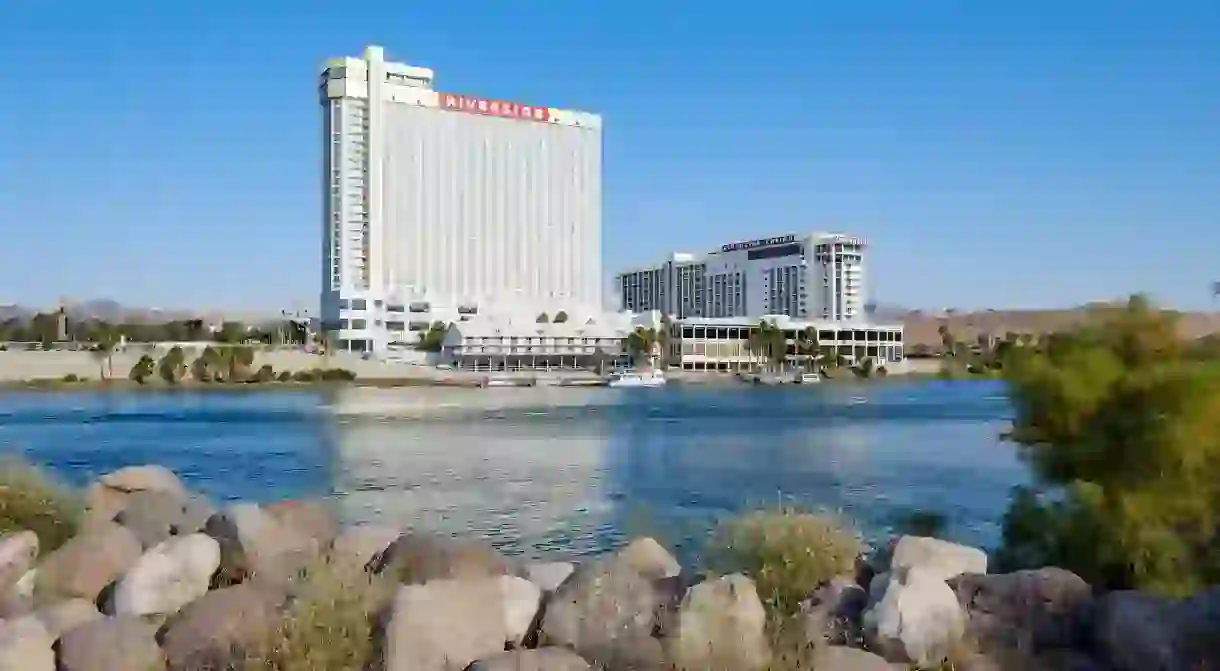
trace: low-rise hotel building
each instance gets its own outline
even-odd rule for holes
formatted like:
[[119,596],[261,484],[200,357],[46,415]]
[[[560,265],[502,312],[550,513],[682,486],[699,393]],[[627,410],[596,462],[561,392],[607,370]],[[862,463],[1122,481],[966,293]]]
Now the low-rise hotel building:
[[[792,319],[784,315],[771,315],[761,319],[784,331],[787,350],[787,361],[793,365],[804,365],[811,357],[802,353],[799,343],[809,328],[817,332],[817,350],[823,358],[836,356],[852,365],[871,359],[875,367],[890,369],[904,364],[903,328],[901,324],[887,325],[825,321],[808,321]],[[762,362],[762,355],[750,349],[750,335],[759,325],[760,319],[730,318],[692,318],[669,322],[668,350],[665,354],[669,366],[683,370],[736,372],[750,370]]]
[[561,323],[513,320],[509,318],[478,318],[451,324],[443,340],[440,361],[464,370],[489,371],[542,370],[606,370],[631,364],[625,341],[633,329],[655,319],[655,315],[592,314],[572,317]]

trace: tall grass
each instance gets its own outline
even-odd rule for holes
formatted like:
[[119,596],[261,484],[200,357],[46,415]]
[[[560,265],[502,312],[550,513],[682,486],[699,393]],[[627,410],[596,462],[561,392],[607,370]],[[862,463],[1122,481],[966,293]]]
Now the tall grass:
[[302,570],[291,587],[292,599],[282,619],[259,647],[244,652],[241,668],[245,671],[360,671],[375,665],[381,654],[377,646],[379,622],[392,601],[398,584],[380,576],[371,575],[350,563],[319,558]]
[[84,513],[84,503],[80,496],[27,463],[18,459],[8,458],[0,461],[0,533],[24,530],[32,531],[38,536],[41,554],[45,555],[61,546],[76,534],[80,527]]

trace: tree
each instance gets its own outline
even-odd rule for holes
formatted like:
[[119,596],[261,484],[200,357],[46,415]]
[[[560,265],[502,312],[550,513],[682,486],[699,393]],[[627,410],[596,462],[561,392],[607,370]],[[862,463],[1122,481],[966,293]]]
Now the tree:
[[1003,524],[1003,544],[997,559],[1001,569],[1053,565],[1073,570],[1095,586],[1113,589],[1139,588],[1169,595],[1186,594],[1220,581],[1220,392],[1220,360],[1194,360],[1178,336],[1176,316],[1153,309],[1146,299],[1136,296],[1123,307],[1099,309],[1077,330],[1044,338],[1037,348],[1014,348],[1004,369],[1015,413],[1010,437],[1033,472],[1033,484],[1016,490]]
[[428,330],[420,335],[419,342],[416,349],[427,352],[441,352],[444,340],[448,332],[449,325],[441,321],[436,321],[430,326]]
[[953,334],[950,331],[947,323],[941,323],[938,328],[938,333],[941,339],[942,345],[944,349],[944,353],[949,356],[953,356],[956,354],[955,341]]
[[153,375],[155,366],[155,362],[149,355],[145,354],[138,360],[129,373],[129,378],[140,384],[144,384],[147,379]]
[[553,319],[551,321],[556,324],[568,322],[569,316],[565,311],[561,311],[557,312]]
[[166,382],[172,384],[176,384],[185,374],[185,354],[180,346],[175,345],[162,357],[157,367],[159,376]]
[[214,347],[208,346],[203,351],[191,365],[191,373],[192,377],[201,382],[208,382],[214,380],[219,374],[221,359],[219,352]]
[[240,322],[232,321],[225,321],[217,332],[215,338],[217,342],[228,344],[237,344],[245,341],[249,333],[249,328]]
[[817,328],[811,326],[801,331],[798,335],[796,346],[797,353],[803,357],[815,367],[818,360],[822,358],[822,355]]
[[646,360],[651,366],[658,339],[656,329],[649,327],[640,326],[629,334],[627,340],[627,349],[636,365]]
[[535,322],[540,324],[547,323],[550,321],[548,314],[545,312],[538,314],[538,316]]
[[90,350],[92,357],[99,363],[99,377],[104,380],[109,378],[113,372],[113,354],[118,342],[117,333],[108,328],[104,330],[99,330],[96,335],[96,343]]
[[765,320],[760,320],[759,324],[751,330],[747,342],[747,346],[752,353],[763,358],[769,369],[782,364],[786,359],[787,340],[784,331],[772,323]]

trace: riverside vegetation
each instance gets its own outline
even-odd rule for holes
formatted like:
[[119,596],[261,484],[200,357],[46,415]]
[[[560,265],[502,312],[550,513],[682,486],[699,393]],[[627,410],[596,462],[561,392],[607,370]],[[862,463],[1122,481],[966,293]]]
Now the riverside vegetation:
[[520,562],[478,543],[374,526],[341,529],[321,502],[240,503],[216,509],[159,466],[131,467],[103,476],[81,493],[68,492],[27,467],[11,466],[0,476],[0,670],[189,669],[566,671],[579,669],[697,671],[951,669],[1048,669],[1187,670],[1220,668],[1220,413],[1220,362],[1201,344],[1178,341],[1172,318],[1138,299],[1097,314],[1093,323],[1013,353],[1002,363],[1016,412],[1010,436],[1034,471],[1033,484],[1016,491],[994,554],[923,535],[901,535],[869,551],[840,519],[796,511],[767,509],[730,520],[710,539],[703,570],[685,571],[657,541],[643,537],[610,554],[573,564]]

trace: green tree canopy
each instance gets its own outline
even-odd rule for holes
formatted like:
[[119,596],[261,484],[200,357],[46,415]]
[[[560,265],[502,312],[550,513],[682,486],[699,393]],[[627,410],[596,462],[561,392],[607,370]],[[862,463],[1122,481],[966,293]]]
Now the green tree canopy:
[[551,321],[556,324],[568,322],[569,317],[566,311],[561,311],[557,312],[554,317]]
[[1072,332],[1054,334],[1040,340],[1038,346],[1012,348],[1004,369],[1016,415],[1010,435],[1033,472],[1034,485],[1018,489],[1005,519],[1003,546],[997,558],[1004,568],[1055,565],[1071,569],[1094,584],[1114,588],[1143,588],[1166,594],[1183,594],[1220,581],[1220,359],[1199,360],[1178,336],[1176,315],[1155,310],[1144,298],[1134,296],[1125,306],[1097,309],[1085,325]]

